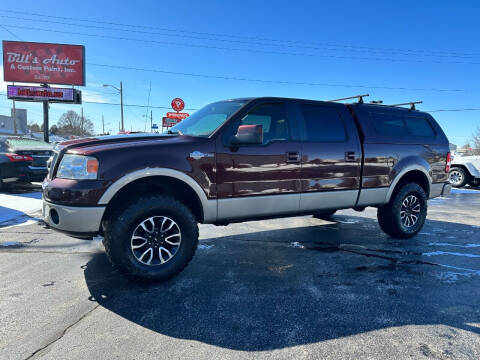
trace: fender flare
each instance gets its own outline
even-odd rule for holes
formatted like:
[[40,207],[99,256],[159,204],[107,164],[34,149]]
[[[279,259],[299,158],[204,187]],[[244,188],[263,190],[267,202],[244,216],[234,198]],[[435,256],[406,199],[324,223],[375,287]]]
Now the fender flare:
[[215,222],[217,215],[217,204],[216,200],[208,200],[205,193],[198,183],[191,177],[179,171],[167,168],[147,168],[139,170],[127,174],[115,181],[102,196],[98,202],[98,205],[107,205],[115,195],[119,191],[128,184],[136,180],[148,177],[159,176],[164,176],[174,178],[183,182],[191,188],[197,195],[201,203],[203,210],[204,222],[206,223]]
[[403,177],[408,172],[416,170],[422,172],[426,177],[428,182],[429,190],[432,183],[432,179],[430,175],[423,166],[417,165],[410,165],[403,169],[397,174],[392,183],[388,191],[385,199],[385,203],[389,202],[395,188],[398,183]]

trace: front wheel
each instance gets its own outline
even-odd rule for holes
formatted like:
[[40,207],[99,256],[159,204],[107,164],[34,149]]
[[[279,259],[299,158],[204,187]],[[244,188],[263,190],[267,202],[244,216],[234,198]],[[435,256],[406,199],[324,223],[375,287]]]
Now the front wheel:
[[459,188],[464,186],[467,182],[467,176],[466,171],[459,167],[453,167],[450,171],[448,180],[453,187]]
[[104,224],[104,246],[110,262],[124,274],[135,280],[143,282],[154,282],[166,280],[181,272],[191,260],[196,250],[198,242],[198,227],[195,218],[190,210],[182,203],[172,197],[164,195],[154,195],[140,198],[118,213],[110,217]]
[[388,204],[378,208],[377,215],[379,224],[382,230],[393,238],[399,238],[403,239],[412,237],[420,231],[424,224],[427,214],[427,197],[423,188],[414,182],[403,186],[393,194],[392,198]]

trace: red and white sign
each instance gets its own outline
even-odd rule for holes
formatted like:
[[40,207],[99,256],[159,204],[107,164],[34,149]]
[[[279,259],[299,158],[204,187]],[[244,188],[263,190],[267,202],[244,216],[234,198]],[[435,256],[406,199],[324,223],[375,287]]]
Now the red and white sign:
[[181,119],[174,119],[166,117],[163,117],[162,120],[162,127],[171,127],[175,125],[181,121]]
[[174,98],[171,103],[172,108],[176,111],[179,112],[183,110],[185,105],[183,100],[180,98]]
[[189,115],[188,113],[172,112],[167,112],[166,117],[172,119],[177,119],[182,120],[188,117]]
[[85,86],[85,60],[84,62],[85,51],[84,46],[78,45],[72,45],[28,42],[8,41],[3,41],[3,59],[4,81],[72,85]]

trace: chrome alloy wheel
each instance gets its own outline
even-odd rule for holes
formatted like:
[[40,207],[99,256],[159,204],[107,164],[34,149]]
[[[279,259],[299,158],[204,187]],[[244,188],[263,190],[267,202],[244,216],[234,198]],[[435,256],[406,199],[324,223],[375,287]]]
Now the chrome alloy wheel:
[[413,195],[409,195],[403,200],[401,208],[400,213],[401,220],[404,226],[411,227],[415,225],[418,221],[420,215],[421,209],[421,204],[417,196]]
[[460,185],[463,181],[463,175],[460,171],[454,170],[452,170],[449,174],[449,181],[451,185]]
[[134,256],[139,262],[145,265],[154,266],[161,265],[172,259],[176,254],[179,248],[181,241],[181,232],[179,227],[176,222],[169,218],[164,216],[153,216],[142,221],[134,230],[131,239],[131,249]]

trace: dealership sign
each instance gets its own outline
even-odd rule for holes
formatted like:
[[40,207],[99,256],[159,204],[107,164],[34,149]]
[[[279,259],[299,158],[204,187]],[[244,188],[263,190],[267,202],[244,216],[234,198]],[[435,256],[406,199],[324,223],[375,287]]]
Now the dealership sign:
[[54,88],[25,86],[7,85],[7,95],[9,99],[24,101],[47,101],[52,102],[75,103],[81,103],[81,92],[72,88]]
[[10,41],[3,41],[3,57],[4,81],[15,82],[43,83],[50,84],[76,85],[85,86],[85,51],[84,46],[78,45],[72,45],[28,42]]
[[162,120],[162,127],[171,127],[175,125],[181,121],[181,119],[174,119],[166,117],[163,117]]
[[182,120],[188,117],[190,115],[187,113],[183,113],[171,112],[167,112],[166,117],[172,119],[177,119]]
[[176,111],[179,112],[183,110],[184,108],[184,101],[180,98],[174,98],[171,103],[172,108]]

